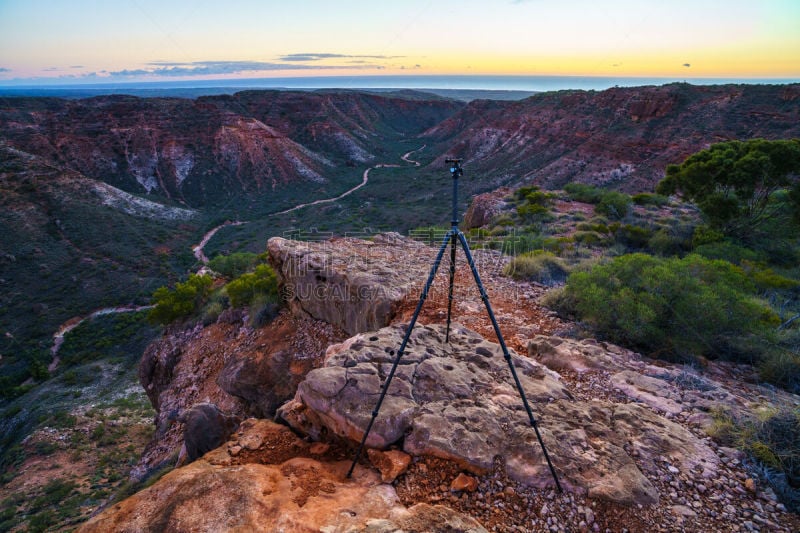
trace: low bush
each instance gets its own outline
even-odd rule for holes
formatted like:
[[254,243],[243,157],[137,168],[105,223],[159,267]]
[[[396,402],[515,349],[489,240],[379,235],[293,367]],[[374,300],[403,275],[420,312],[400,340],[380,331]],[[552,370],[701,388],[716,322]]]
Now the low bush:
[[515,258],[505,267],[504,272],[507,275],[519,279],[533,281],[550,286],[564,282],[569,274],[569,269],[563,260],[548,252],[541,252],[539,253],[530,253],[519,256]]
[[763,356],[758,366],[760,376],[763,380],[772,384],[783,388],[795,394],[800,394],[800,356],[785,349],[775,349]]
[[160,287],[154,293],[152,299],[153,307],[147,317],[154,323],[168,324],[178,319],[187,317],[195,313],[202,305],[210,293],[213,280],[208,276],[190,275],[186,282],[176,284],[175,288],[171,290],[166,287]]
[[236,307],[249,306],[256,298],[263,298],[274,303],[278,302],[278,286],[277,277],[274,271],[269,265],[263,264],[257,266],[254,272],[244,274],[233,280],[225,286],[225,290],[230,300],[232,306]]
[[636,205],[645,206],[654,206],[659,207],[667,205],[669,202],[669,198],[665,196],[659,194],[647,193],[640,193],[632,196],[632,200]]
[[597,188],[589,185],[578,183],[569,183],[564,187],[564,191],[568,194],[571,200],[579,202],[597,204],[603,196],[603,190]]
[[248,252],[239,252],[226,255],[218,255],[209,261],[208,265],[212,270],[221,274],[227,278],[232,279],[252,270],[258,263],[265,260],[264,254],[260,255]]
[[613,220],[621,220],[628,214],[631,203],[631,197],[626,194],[614,191],[606,191],[602,193],[599,201],[596,206],[596,212],[606,216]]
[[655,355],[684,360],[698,356],[744,360],[752,358],[752,346],[760,344],[747,341],[753,337],[766,339],[777,324],[778,317],[767,304],[756,298],[756,286],[742,269],[724,261],[713,261],[693,254],[682,259],[674,258],[662,259],[643,254],[632,254],[618,257],[607,263],[594,266],[591,270],[575,272],[569,276],[565,291],[556,302],[561,307],[560,312],[574,316],[589,325],[599,334],[615,342]]

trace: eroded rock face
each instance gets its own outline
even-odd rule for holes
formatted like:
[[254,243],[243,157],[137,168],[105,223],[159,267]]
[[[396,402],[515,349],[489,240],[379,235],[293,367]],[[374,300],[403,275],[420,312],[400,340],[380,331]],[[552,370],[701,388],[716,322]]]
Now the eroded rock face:
[[474,197],[464,216],[463,228],[467,230],[484,226],[490,222],[500,213],[505,209],[509,208],[508,202],[505,201],[505,197],[511,194],[511,188],[503,187],[491,192],[479,194]]
[[303,242],[274,237],[268,241],[269,260],[279,275],[283,293],[294,312],[328,322],[352,335],[360,332],[376,330],[389,324],[395,313],[398,303],[413,289],[423,283],[433,258],[431,248],[395,233],[377,235],[372,242],[344,237],[322,242]]
[[[393,486],[379,482],[377,472],[358,467],[352,479],[345,479],[348,462],[326,462],[306,457],[270,456],[271,449],[279,449],[301,456],[310,445],[301,441],[287,429],[267,421],[251,419],[242,424],[242,429],[228,445],[218,448],[192,464],[169,473],[152,486],[115,505],[89,521],[81,528],[81,532],[134,532],[197,531],[231,532],[236,531],[301,533],[376,532],[407,532],[450,531],[481,533],[486,531],[479,523],[446,507],[419,504],[407,509],[400,503]],[[239,461],[249,453],[255,462]]]
[[[554,483],[499,346],[458,325],[452,328],[449,345],[444,343],[444,325],[416,326],[366,444],[380,449],[402,440],[403,450],[412,455],[431,455],[456,461],[477,475],[491,470],[496,458],[502,458],[510,478],[537,488],[551,487]],[[557,374],[531,360],[512,354],[513,361],[562,484],[572,491],[620,503],[656,504],[660,494],[644,473],[658,475],[659,461],[668,460],[680,470],[712,478],[718,466],[718,458],[706,444],[687,430],[641,405],[613,403],[605,400],[575,401]],[[300,385],[294,400],[280,409],[278,413],[296,429],[319,439],[329,432],[360,442],[404,332],[403,326],[396,326],[356,336],[328,350],[325,367],[312,371]]]
[[[499,346],[484,340],[480,335],[457,325],[452,327],[449,344],[444,343],[444,325],[427,327],[418,324],[413,332],[388,391],[367,442],[370,447],[385,448],[406,436],[406,449],[418,454],[422,450],[410,443],[428,441],[430,429],[425,421],[430,413],[431,424],[437,425],[442,411],[451,408],[456,409],[460,418],[476,397],[486,398],[488,403],[474,408],[493,410],[493,398],[511,401],[518,396]],[[316,438],[321,438],[328,430],[357,442],[365,430],[376,402],[383,379],[389,372],[404,333],[404,326],[392,326],[373,333],[361,334],[327,350],[325,367],[312,371],[300,385],[294,400],[280,409],[279,414],[296,428]],[[531,401],[545,401],[568,396],[556,373],[514,355],[514,360],[520,378]],[[474,450],[468,460],[475,469],[489,469],[494,450]],[[476,427],[468,430],[462,438],[475,440],[470,445],[475,447],[483,434],[493,432],[494,428]]]

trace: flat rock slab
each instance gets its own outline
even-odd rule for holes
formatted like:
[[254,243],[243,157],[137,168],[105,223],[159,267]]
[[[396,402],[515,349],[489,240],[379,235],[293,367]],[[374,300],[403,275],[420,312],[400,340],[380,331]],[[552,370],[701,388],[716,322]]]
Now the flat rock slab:
[[[402,505],[393,486],[380,482],[376,472],[358,467],[351,479],[344,478],[349,462],[327,462],[305,457],[284,458],[270,454],[276,443],[283,440],[285,450],[293,449],[298,453],[309,446],[292,434],[288,428],[263,420],[249,419],[243,423],[234,440],[187,466],[170,472],[153,485],[110,507],[83,525],[80,532],[156,532],[171,531],[325,533],[351,533],[457,531],[468,533],[487,533],[474,519],[439,505],[418,504],[408,508]],[[252,449],[269,455],[274,464],[246,463],[236,465],[230,450],[235,447]]]
[[376,235],[372,241],[349,238],[338,238],[320,242],[295,241],[273,236],[268,242],[269,259],[279,277],[282,291],[294,313],[306,314],[339,327],[351,335],[362,332],[376,330],[388,325],[395,314],[397,306],[412,290],[418,291],[425,281],[436,252],[428,246],[395,233]]
[[[416,325],[366,444],[381,449],[399,443],[411,455],[431,455],[455,461],[477,475],[491,470],[497,457],[503,458],[509,477],[533,487],[551,487],[554,483],[500,347],[460,325],[454,325],[446,345],[444,325]],[[713,476],[719,464],[716,454],[692,433],[641,405],[612,403],[607,401],[574,401],[557,373],[512,351],[511,356],[562,484],[573,491],[614,502],[649,504],[657,502],[660,495],[648,478],[658,478],[665,459],[692,476]],[[362,438],[405,331],[403,324],[356,336],[328,349],[325,367],[311,371],[299,386],[295,398],[277,413],[294,428],[319,440],[331,432],[357,442]]]

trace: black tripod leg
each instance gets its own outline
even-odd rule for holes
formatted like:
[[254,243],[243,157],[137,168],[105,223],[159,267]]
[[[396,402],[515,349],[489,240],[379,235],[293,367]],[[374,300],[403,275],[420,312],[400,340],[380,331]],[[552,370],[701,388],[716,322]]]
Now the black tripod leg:
[[456,230],[450,230],[445,237],[436,257],[425,285],[421,293],[420,298],[397,353],[390,372],[383,385],[378,401],[373,409],[371,419],[365,431],[355,456],[346,477],[350,478],[358,460],[362,453],[367,439],[378,414],[392,380],[406,347],[408,341],[428,294],[442,260],[445,251],[450,240],[455,238]]
[[481,280],[464,234],[458,230],[457,236],[464,250],[469,265],[479,290],[481,298],[485,306],[507,363],[515,383],[528,416],[530,424],[534,430],[559,493],[563,491],[539,431],[538,426],[528,402],[507,347],[494,314],[487,294]]
[[456,247],[457,245],[455,237],[451,241],[450,267],[449,276],[448,303],[445,344],[449,342],[449,335],[451,322],[454,287],[454,281],[456,269]]

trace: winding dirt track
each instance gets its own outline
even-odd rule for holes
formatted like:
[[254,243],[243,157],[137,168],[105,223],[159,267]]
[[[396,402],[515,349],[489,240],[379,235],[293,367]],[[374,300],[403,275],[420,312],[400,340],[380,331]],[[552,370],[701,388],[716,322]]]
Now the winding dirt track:
[[[73,318],[62,324],[53,336],[53,345],[51,349],[52,360],[47,369],[51,372],[56,369],[60,361],[57,353],[64,341],[64,336],[84,321],[105,314],[141,311],[152,308],[152,306],[120,306],[97,310],[83,317]],[[398,168],[402,165],[381,163],[365,170],[362,176],[362,182],[349,190],[334,198],[324,199],[298,205],[289,209],[270,215],[274,216],[289,213],[310,206],[334,202],[347,196],[365,186],[369,180],[369,172],[374,169],[381,168]],[[246,222],[238,221],[226,221],[226,222],[208,231],[203,237],[199,244],[192,247],[192,251],[195,257],[206,266],[209,260],[204,253],[204,249],[212,237],[222,228],[226,226],[236,226],[246,224]],[[413,153],[423,150],[426,144],[419,148],[405,153],[400,159],[415,166],[420,166],[419,162],[409,158]]]
[[[365,186],[369,180],[369,172],[374,169],[381,168],[400,168],[402,165],[381,163],[365,170],[362,176],[362,182],[354,187],[338,196],[333,198],[317,200],[313,202],[300,204],[289,209],[272,214],[271,216],[286,214],[306,207],[334,202],[346,197]],[[420,166],[420,162],[409,159],[412,154],[425,148],[426,144],[421,147],[409,152],[400,157],[402,160],[415,166]]]

